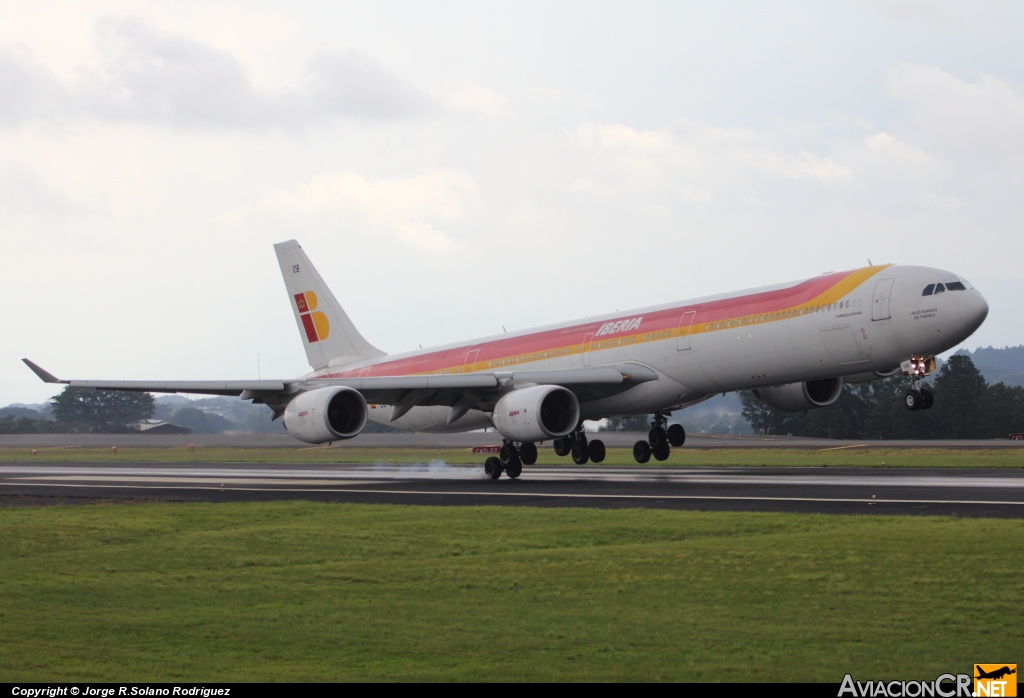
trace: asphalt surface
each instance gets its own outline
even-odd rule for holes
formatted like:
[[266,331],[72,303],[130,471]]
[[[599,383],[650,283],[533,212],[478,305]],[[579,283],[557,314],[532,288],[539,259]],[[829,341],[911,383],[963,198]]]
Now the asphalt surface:
[[612,508],[641,507],[647,508],[878,514],[918,514],[1024,518],[1024,470],[800,468],[735,468],[572,466],[529,466],[518,480],[486,478],[482,466],[451,466],[437,462],[425,465],[195,463],[52,463],[31,461],[0,464],[0,506],[90,503],[101,501],[203,501],[207,502],[297,500],[336,502],[425,504],[448,506],[485,505],[556,506]]
[[[204,447],[256,448],[310,448],[309,444],[302,442],[287,434],[259,434],[237,433],[212,435],[102,434],[24,434],[0,435],[0,448],[118,447],[183,447],[191,444]],[[687,434],[686,447],[706,449],[715,448],[800,448],[815,449],[865,446],[895,449],[912,448],[997,449],[1024,448],[1024,442],[1007,439],[972,440],[897,440],[849,441],[786,436]],[[364,433],[353,439],[334,443],[332,447],[341,449],[350,448],[462,448],[478,445],[501,445],[501,436],[491,429],[487,432],[452,433],[446,434],[403,433],[382,434]],[[638,440],[646,438],[646,433],[630,432],[588,432],[589,439],[600,438],[610,447],[631,447]]]

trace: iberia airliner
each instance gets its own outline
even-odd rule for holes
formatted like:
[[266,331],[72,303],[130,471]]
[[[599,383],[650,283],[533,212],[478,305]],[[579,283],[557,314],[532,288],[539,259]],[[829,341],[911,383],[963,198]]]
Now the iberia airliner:
[[98,389],[233,395],[270,406],[293,437],[315,444],[356,437],[370,420],[426,432],[464,431],[493,426],[504,438],[499,458],[489,458],[484,467],[491,478],[520,476],[523,465],[536,463],[538,442],[552,441],[557,454],[581,463],[604,460],[604,443],[586,438],[582,421],[642,414],[655,415],[648,437],[633,446],[636,462],[665,459],[686,440],[681,425],[666,426],[669,413],[727,391],[752,390],[765,404],[795,412],[825,407],[838,400],[844,382],[863,382],[903,372],[910,379],[905,399],[908,410],[930,409],[935,396],[920,381],[935,368],[934,356],[962,342],[982,324],[989,310],[984,297],[958,274],[925,266],[877,265],[787,283],[622,312],[391,356],[370,344],[356,328],[295,240],[275,245],[289,300],[313,372],[291,380],[219,381],[149,381],[61,380],[26,359],[26,363],[45,381]]

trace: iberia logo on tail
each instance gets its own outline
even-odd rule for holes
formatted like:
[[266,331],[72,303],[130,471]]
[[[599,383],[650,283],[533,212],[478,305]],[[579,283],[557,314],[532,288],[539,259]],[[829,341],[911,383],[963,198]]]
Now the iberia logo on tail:
[[310,290],[303,293],[299,293],[294,296],[302,324],[306,334],[307,342],[312,343],[325,339],[329,336],[330,324],[326,315],[316,310],[318,302],[316,294]]

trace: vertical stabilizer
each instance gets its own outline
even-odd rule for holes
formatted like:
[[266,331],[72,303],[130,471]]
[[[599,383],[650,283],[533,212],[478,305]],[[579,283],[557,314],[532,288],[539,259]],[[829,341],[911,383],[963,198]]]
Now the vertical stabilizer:
[[386,354],[369,344],[355,327],[297,242],[292,240],[274,245],[289,298],[310,365],[317,370],[329,365],[341,366],[370,358],[382,357]]

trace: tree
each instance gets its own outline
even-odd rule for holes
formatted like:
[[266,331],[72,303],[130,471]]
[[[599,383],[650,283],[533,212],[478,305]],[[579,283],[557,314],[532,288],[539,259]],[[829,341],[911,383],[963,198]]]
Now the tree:
[[56,421],[75,431],[86,431],[106,433],[122,433],[135,430],[140,422],[151,417],[155,410],[153,397],[148,393],[121,391],[96,390],[68,386],[59,394],[51,399],[53,416]]
[[935,380],[935,389],[936,401],[934,411],[939,423],[938,437],[952,439],[979,438],[989,415],[987,400],[987,387],[984,378],[975,366],[970,357],[963,355],[952,355],[942,367]]

